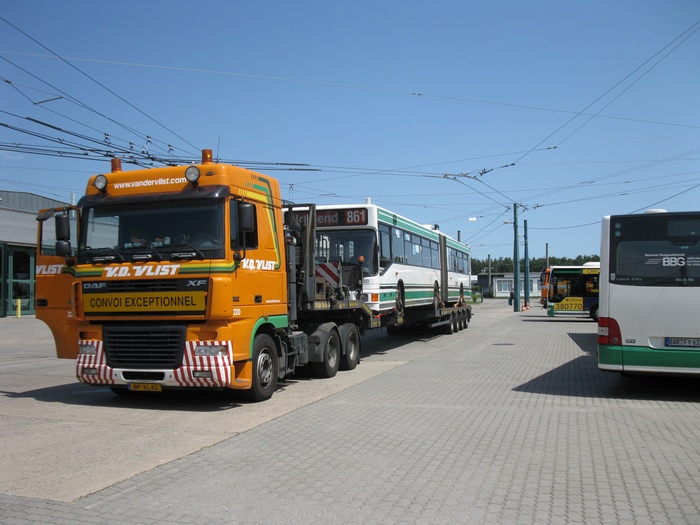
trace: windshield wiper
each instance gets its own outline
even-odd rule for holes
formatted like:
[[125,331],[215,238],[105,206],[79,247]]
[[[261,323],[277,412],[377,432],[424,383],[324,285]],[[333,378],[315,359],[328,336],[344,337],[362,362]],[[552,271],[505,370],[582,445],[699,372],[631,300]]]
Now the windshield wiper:
[[[114,249],[109,247],[94,248],[87,247],[85,250],[85,255],[92,258],[93,262],[109,262],[117,260],[121,262],[125,262],[125,259],[123,255]],[[103,252],[111,253],[113,255],[102,255],[98,253]]]
[[[159,262],[164,260],[163,254],[154,248],[149,246],[138,246],[132,254],[132,260],[151,259],[153,254],[157,255]],[[153,253],[143,253],[144,249],[145,250]]]
[[[194,258],[195,256],[201,259],[205,259],[206,257],[204,253],[190,244],[184,243],[185,244],[167,245],[172,250],[170,254],[171,258],[179,259]],[[175,251],[183,248],[187,249],[192,251]]]

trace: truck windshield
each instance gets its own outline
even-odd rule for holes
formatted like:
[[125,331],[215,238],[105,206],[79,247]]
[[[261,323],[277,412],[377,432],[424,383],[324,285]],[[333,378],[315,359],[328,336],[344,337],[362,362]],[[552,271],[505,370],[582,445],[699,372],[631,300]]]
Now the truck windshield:
[[221,258],[225,256],[224,201],[220,199],[185,200],[102,205],[84,209],[82,220],[81,235],[79,241],[79,263],[104,262],[119,262],[139,260],[164,260],[194,258]]

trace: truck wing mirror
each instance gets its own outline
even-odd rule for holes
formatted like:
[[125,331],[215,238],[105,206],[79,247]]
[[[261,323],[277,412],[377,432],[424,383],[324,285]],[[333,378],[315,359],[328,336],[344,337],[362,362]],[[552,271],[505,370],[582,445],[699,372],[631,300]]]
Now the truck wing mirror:
[[234,260],[241,260],[246,258],[246,234],[249,234],[255,231],[255,207],[253,204],[242,202],[237,202],[237,220],[239,245],[243,252],[242,254],[238,252],[234,254]]
[[238,213],[239,231],[242,233],[249,233],[255,231],[255,214],[254,212],[255,208],[253,204],[240,202],[238,204]]
[[70,227],[69,216],[65,214],[55,215],[55,231],[57,240],[62,241],[70,241]]
[[55,229],[56,239],[55,247],[57,255],[66,257],[67,265],[71,266],[72,261],[68,260],[71,254],[70,231],[70,220],[68,214],[59,214],[54,217],[55,223]]

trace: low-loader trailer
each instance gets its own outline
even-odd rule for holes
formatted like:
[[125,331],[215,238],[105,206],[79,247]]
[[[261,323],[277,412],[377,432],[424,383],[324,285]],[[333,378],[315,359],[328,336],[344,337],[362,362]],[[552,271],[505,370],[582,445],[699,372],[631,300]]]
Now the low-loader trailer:
[[50,326],[59,358],[75,359],[78,381],[111,388],[116,394],[191,388],[243,390],[252,402],[270,399],[278,382],[305,366],[317,377],[333,377],[339,369],[354,369],[360,361],[361,337],[366,331],[386,327],[391,334],[406,325],[442,326],[448,334],[467,326],[472,312],[468,304],[416,311],[373,312],[362,299],[361,279],[342,278],[353,272],[338,271],[338,279],[330,279],[319,269],[315,254],[316,205],[283,206],[278,180],[240,167],[212,162],[211,150],[203,150],[201,164],[122,171],[119,159],[113,159],[111,173],[91,176],[84,196],[75,205],[40,211],[36,275],[36,316]]

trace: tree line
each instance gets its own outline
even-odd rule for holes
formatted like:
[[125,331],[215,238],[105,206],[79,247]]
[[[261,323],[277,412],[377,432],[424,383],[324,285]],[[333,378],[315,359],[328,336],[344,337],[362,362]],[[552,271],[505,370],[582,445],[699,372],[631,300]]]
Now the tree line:
[[[587,262],[600,262],[600,255],[580,255],[574,258],[562,257],[549,257],[549,266],[577,266],[582,265]],[[513,273],[514,271],[513,258],[504,257],[492,258],[490,262],[492,274]],[[489,270],[489,260],[472,258],[472,275],[481,274],[481,273],[488,274]],[[547,267],[547,259],[543,257],[541,258],[530,258],[530,274],[539,273]],[[525,267],[525,261],[520,259],[520,271],[524,273]]]

